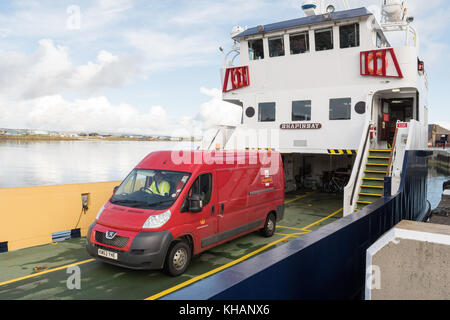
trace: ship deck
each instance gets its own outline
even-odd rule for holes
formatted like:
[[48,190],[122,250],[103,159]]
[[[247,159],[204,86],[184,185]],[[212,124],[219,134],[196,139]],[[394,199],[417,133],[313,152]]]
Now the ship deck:
[[[85,250],[86,238],[75,238],[53,244],[39,246],[0,254],[0,300],[7,299],[129,299],[137,300],[144,299],[152,300],[160,298],[265,251],[284,244],[295,238],[311,232],[342,217],[342,196],[314,191],[300,191],[286,196],[286,207],[284,219],[278,223],[275,235],[270,238],[264,238],[256,232],[223,244],[194,257],[185,274],[175,278],[169,276],[160,271],[138,271],[121,268],[92,259]],[[80,266],[81,289],[68,289],[67,283],[72,274],[68,268],[74,265]]]

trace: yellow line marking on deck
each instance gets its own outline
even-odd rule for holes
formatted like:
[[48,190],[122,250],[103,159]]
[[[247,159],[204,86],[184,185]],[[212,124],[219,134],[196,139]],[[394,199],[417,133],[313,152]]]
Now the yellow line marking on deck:
[[316,191],[311,191],[313,192],[309,192],[303,195],[299,196],[295,198],[284,202],[284,204],[288,204],[303,198],[308,196],[312,194],[318,192]]
[[275,233],[276,235],[287,236],[291,237],[294,236],[298,236],[310,233],[312,231],[308,230],[303,232],[288,233],[290,234],[280,233]]
[[228,268],[251,257],[260,252],[280,242],[287,240],[291,236],[284,236],[284,237],[268,244],[250,253],[217,268],[188,280],[168,289],[161,292],[153,295],[144,300],[155,300],[160,298],[171,293],[189,285],[211,275]]
[[[261,248],[254,251],[242,257],[232,261],[222,266],[200,275],[193,278],[161,292],[151,296],[144,300],[155,300],[174,292],[180,289],[200,280],[218,272],[228,268],[242,261],[243,261],[260,252],[282,241],[284,241],[293,236],[301,233],[293,233],[266,245]],[[298,228],[286,227],[285,228],[301,230],[307,233],[311,232],[308,228],[328,219],[337,214],[343,210],[343,207],[329,215],[301,229]],[[304,234],[303,232],[300,234]]]
[[315,224],[319,224],[324,221],[339,213],[344,209],[342,208],[338,210],[329,215],[328,216],[321,219],[301,229],[304,230],[305,230],[312,226],[317,225]]
[[31,278],[35,277],[49,273],[60,270],[65,269],[72,266],[75,266],[87,263],[96,260],[94,259],[90,259],[78,262],[48,270],[33,274],[32,274],[18,278],[17,278],[2,282],[0,282],[0,286],[6,285],[12,283]]
[[296,230],[299,231],[304,231],[303,229],[299,228],[285,226],[277,225],[277,227],[283,228]]

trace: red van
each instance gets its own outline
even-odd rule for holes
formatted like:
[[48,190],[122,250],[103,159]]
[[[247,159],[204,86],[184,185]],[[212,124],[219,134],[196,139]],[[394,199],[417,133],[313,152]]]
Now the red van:
[[280,153],[272,151],[252,151],[232,152],[210,151],[161,151],[151,153],[138,164],[121,184],[97,215],[95,222],[90,226],[87,237],[87,249],[90,255],[105,262],[134,269],[163,269],[172,276],[180,275],[185,271],[191,261],[191,257],[220,244],[258,230],[266,237],[272,236],[275,230],[276,222],[282,219],[284,214],[284,172]]

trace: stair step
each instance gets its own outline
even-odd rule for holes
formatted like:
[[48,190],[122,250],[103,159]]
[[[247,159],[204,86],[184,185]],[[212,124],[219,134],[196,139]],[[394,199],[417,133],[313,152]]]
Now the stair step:
[[377,195],[359,194],[359,196],[358,201],[367,202],[371,203],[376,201],[382,197],[381,195]]
[[361,187],[360,193],[363,194],[375,194],[373,195],[383,196],[383,189],[379,189],[369,188]]
[[384,178],[383,181],[369,180],[364,180],[362,184],[366,186],[374,186],[384,188]]
[[383,152],[390,153],[391,151],[391,149],[369,149],[370,152]]
[[367,163],[366,166],[386,166],[387,168],[388,164],[386,163]]
[[391,157],[377,156],[368,156],[368,159],[385,159],[389,160],[390,158]]
[[359,195],[365,196],[376,197],[382,197],[382,196],[381,194],[367,193],[360,192]]
[[[374,164],[385,164],[387,165],[389,161],[388,159],[368,159],[367,163]],[[375,156],[377,156],[376,154]]]
[[371,185],[365,184],[367,185],[361,185],[361,188],[369,188],[380,189],[384,189],[384,186]]
[[368,173],[382,174],[386,174],[386,171],[370,170],[366,170],[363,172]]
[[357,203],[360,204],[370,204],[373,202],[363,201],[358,200]]
[[365,170],[370,171],[381,171],[386,172],[387,170],[387,166],[380,166],[366,165],[366,166]]
[[385,173],[381,172],[371,173],[373,172],[365,172],[364,177],[364,178],[368,178],[383,179],[384,182]]
[[384,183],[384,178],[372,178],[364,177],[363,180],[367,180],[378,181],[383,181]]

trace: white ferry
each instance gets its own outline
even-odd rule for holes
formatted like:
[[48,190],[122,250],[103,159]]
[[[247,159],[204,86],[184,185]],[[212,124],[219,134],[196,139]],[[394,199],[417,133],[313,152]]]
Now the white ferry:
[[[380,21],[366,8],[349,9],[344,0],[345,11],[336,11],[334,6],[323,1],[303,1],[304,17],[250,28],[234,27],[231,34],[234,44],[228,53],[223,52],[224,61],[221,76],[223,88],[223,100],[242,107],[241,123],[236,126],[220,126],[212,138],[203,140],[204,149],[243,150],[276,150],[282,153],[285,170],[287,192],[295,189],[297,185],[322,187],[325,178],[347,170],[344,193],[344,216],[351,214],[387,195],[394,195],[399,190],[407,151],[427,150],[428,102],[428,82],[424,64],[419,55],[419,37],[413,26],[414,17],[409,16],[403,0],[383,0],[381,4],[382,13]],[[401,45],[393,47],[387,38],[394,33],[403,40]],[[424,188],[422,179],[418,188]]]

